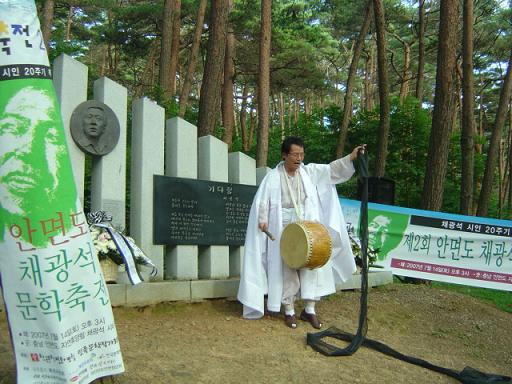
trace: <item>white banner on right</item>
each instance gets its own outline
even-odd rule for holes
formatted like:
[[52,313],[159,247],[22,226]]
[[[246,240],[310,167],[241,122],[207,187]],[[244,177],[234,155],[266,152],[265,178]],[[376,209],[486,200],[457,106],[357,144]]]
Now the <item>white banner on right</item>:
[[[377,253],[377,261],[373,264],[389,270],[396,275],[425,279],[457,284],[512,291],[512,221],[460,215],[405,208],[380,204],[368,203],[368,246]],[[360,202],[355,200],[340,199],[350,235],[357,238],[359,222]]]

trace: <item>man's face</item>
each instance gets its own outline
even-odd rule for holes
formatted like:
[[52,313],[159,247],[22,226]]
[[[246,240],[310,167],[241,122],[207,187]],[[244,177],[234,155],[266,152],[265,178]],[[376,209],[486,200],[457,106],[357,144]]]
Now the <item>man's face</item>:
[[57,157],[65,149],[58,139],[58,132],[54,122],[54,106],[52,100],[45,92],[32,88],[24,88],[10,99],[0,117],[0,135],[2,139],[0,146],[0,186],[1,206],[9,212],[15,214],[26,214],[27,205],[31,203],[27,196],[35,196],[43,201],[48,202],[58,183],[57,172]]
[[87,109],[83,122],[84,132],[86,135],[91,137],[96,138],[102,135],[105,129],[106,124],[103,109],[92,107]]
[[375,250],[381,249],[388,235],[388,227],[391,221],[387,217],[380,215],[374,218],[368,225],[368,237],[369,245]]
[[304,158],[304,148],[298,145],[292,144],[290,150],[288,154],[284,153],[282,154],[284,159],[284,165],[286,170],[291,172],[295,172],[300,166]]

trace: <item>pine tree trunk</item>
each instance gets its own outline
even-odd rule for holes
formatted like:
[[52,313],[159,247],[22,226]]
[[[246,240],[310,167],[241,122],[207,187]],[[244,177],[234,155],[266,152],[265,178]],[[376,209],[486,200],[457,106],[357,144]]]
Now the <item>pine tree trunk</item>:
[[403,67],[400,80],[400,84],[399,99],[402,104],[409,92],[409,85],[411,77],[410,72],[410,60],[411,44],[406,41],[397,34],[392,34],[402,45],[404,50],[403,55]]
[[389,92],[389,85],[387,65],[386,54],[385,16],[382,0],[373,0],[377,40],[378,76],[379,86],[380,115],[377,148],[374,175],[377,177],[383,177],[385,173],[386,162],[388,146],[389,127],[390,121]]
[[[107,75],[114,75],[117,71],[117,66],[119,61],[117,49],[116,44],[109,41],[107,44],[107,64],[108,68]],[[106,13],[107,15],[107,22],[111,28],[115,20],[115,16],[113,13],[112,9],[109,8]],[[70,9],[68,20],[68,32],[66,32],[70,35],[66,38],[71,39],[70,32],[72,20],[72,16],[74,13],[74,9]]]
[[271,16],[272,0],[261,0],[261,31],[260,42],[259,65],[258,103],[258,134],[256,158],[256,167],[262,167],[267,166],[269,130],[269,101],[270,79],[270,58],[271,36]]
[[[239,137],[241,137],[239,122],[239,112],[236,107],[236,103],[233,109],[233,117],[232,115],[233,123],[233,128],[234,130],[233,134],[235,139]],[[238,93],[237,87],[235,85],[234,95],[234,99],[236,100]]]
[[181,15],[181,0],[174,0],[174,3],[172,13],[172,26],[171,49],[171,53],[169,67],[169,84],[168,93],[165,95],[168,97],[173,97],[176,93],[176,77],[178,66],[180,46]]
[[419,0],[418,13],[419,20],[418,31],[418,60],[417,75],[415,96],[419,101],[420,106],[422,105],[423,97],[424,65],[425,67],[425,30],[426,26],[425,15],[425,0]]
[[285,108],[284,97],[282,92],[280,92],[279,95],[279,117],[281,133],[281,138],[284,139],[285,135]]
[[140,97],[146,93],[147,89],[151,87],[153,80],[153,75],[158,52],[158,43],[155,39],[151,44],[145,66],[143,71],[140,77],[139,84],[137,84],[135,93],[135,97]]
[[508,160],[507,165],[509,177],[508,194],[508,200],[507,204],[508,208],[508,212],[507,215],[509,219],[512,217],[512,102],[509,106],[509,129],[508,152]]
[[294,128],[297,128],[298,124],[299,109],[299,105],[297,99],[295,99],[294,102]]
[[241,106],[240,115],[239,113],[240,119],[240,126],[242,141],[242,147],[244,152],[248,152],[250,148],[249,143],[249,136],[247,126],[247,107],[248,89],[248,85],[245,83],[243,86]]
[[371,49],[370,73],[370,83],[369,94],[370,96],[368,100],[368,110],[374,110],[377,102],[377,67],[378,63],[377,63],[375,51],[376,51],[376,44],[374,44]]
[[501,140],[503,126],[507,117],[507,111],[512,91],[511,69],[512,65],[512,52],[508,64],[507,72],[504,79],[500,94],[500,98],[497,112],[488,150],[485,171],[478,203],[477,216],[486,216],[488,212],[488,208],[491,195],[494,176],[498,155],[499,144]]
[[[272,122],[277,121],[278,117],[278,103],[276,98],[272,92],[270,95],[270,122]],[[272,123],[269,123],[269,127],[272,127]]]
[[457,44],[458,0],[441,0],[440,9],[439,38],[437,61],[437,67],[436,84],[432,126],[430,138],[422,200],[422,207],[428,210],[439,211],[442,205],[444,185],[447,166],[449,140],[452,124],[452,112],[453,92],[456,61]]
[[73,23],[73,19],[75,7],[71,6],[70,5],[67,17],[66,26],[65,41],[70,41],[71,39],[71,27]]
[[212,0],[209,22],[209,35],[203,80],[201,86],[201,94],[199,104],[198,127],[198,132],[199,136],[205,136],[213,133],[218,112],[224,62],[225,48],[228,17],[228,0]]
[[290,132],[292,128],[292,124],[293,106],[293,102],[290,98],[288,101],[288,115],[287,128],[289,132]]
[[194,74],[196,69],[198,53],[199,51],[204,21],[207,4],[207,0],[201,0],[198,8],[193,40],[188,63],[186,76],[181,89],[179,105],[179,111],[178,116],[183,117],[184,116],[187,108]]
[[[480,78],[480,91],[478,97],[479,102],[478,115],[478,123],[476,128],[478,136],[483,137],[484,128],[483,130],[485,115],[484,101],[483,84],[483,79],[481,75]],[[480,142],[476,142],[475,145],[475,150],[476,154],[481,154],[482,152],[482,145]]]
[[501,141],[499,148],[498,169],[498,214],[498,218],[502,218],[505,196],[507,191],[508,179],[507,181],[508,176],[506,172],[506,161],[507,163],[506,157],[505,142]]
[[466,215],[470,215],[473,204],[474,152],[474,134],[475,130],[474,117],[474,98],[473,75],[473,0],[464,0],[463,23],[463,65],[462,92],[463,96],[462,103],[461,151],[461,182],[460,205],[460,213]]
[[257,116],[255,116],[255,112],[251,106],[249,114],[249,126],[248,145],[249,145],[248,149],[249,151],[252,146],[254,138],[254,134],[255,128],[257,124],[256,119],[257,121]]
[[54,14],[54,0],[45,0],[44,5],[43,15],[42,32],[43,37],[46,48],[49,53],[50,50],[49,42],[51,38],[53,22]]
[[370,76],[371,72],[371,58],[370,51],[367,51],[365,58],[365,67],[363,83],[363,96],[361,99],[361,109],[368,112],[371,108],[369,107],[370,89],[370,84],[371,80]]
[[309,94],[307,94],[304,98],[304,111],[305,115],[311,115],[312,111],[312,103],[311,98]]
[[[233,139],[234,121],[234,80],[233,80],[235,73],[234,63],[235,57],[235,38],[233,29],[229,25],[226,36],[226,43],[224,63],[224,81],[222,89],[222,105],[221,105],[223,125],[224,129],[223,140],[228,145],[228,149],[231,149]],[[228,0],[229,4],[229,12],[231,11],[233,0]]]
[[167,97],[170,93],[170,75],[171,77],[170,69],[171,61],[172,39],[173,24],[172,20],[174,0],[165,0],[164,2],[163,25],[162,30],[159,69],[159,85],[162,92]]
[[100,77],[106,76],[105,75],[107,71],[107,62],[106,64],[107,58],[107,51],[105,48],[105,46],[102,46],[101,49],[101,58],[100,73]]
[[371,6],[372,0],[369,0],[366,5],[365,12],[365,17],[359,33],[357,41],[354,48],[351,62],[347,79],[342,118],[336,152],[336,157],[339,158],[343,156],[350,118],[352,115],[352,94],[357,73],[357,69],[365,38],[368,32],[371,21]]
[[[478,134],[480,138],[483,138],[483,132],[488,130],[488,123],[487,114],[484,110],[480,112],[480,119],[478,129],[479,130]],[[481,173],[477,173],[474,182],[475,186],[474,191],[480,191],[482,186],[482,182],[483,176]],[[483,153],[483,145],[478,142],[475,145],[475,154],[480,155]],[[476,213],[478,206],[478,198],[475,196],[473,200],[473,206],[471,211]],[[483,97],[481,97],[480,100],[481,101],[480,108],[483,108]]]

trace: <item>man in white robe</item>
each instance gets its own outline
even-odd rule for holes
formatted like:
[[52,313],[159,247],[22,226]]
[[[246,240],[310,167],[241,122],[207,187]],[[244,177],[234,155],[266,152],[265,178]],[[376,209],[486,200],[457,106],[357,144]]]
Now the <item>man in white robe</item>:
[[[292,328],[297,327],[294,305],[297,296],[305,301],[305,307],[300,316],[301,320],[308,321],[315,329],[322,326],[315,313],[315,303],[323,296],[334,293],[336,281],[345,281],[355,272],[356,268],[344,219],[334,185],[348,180],[355,171],[352,162],[357,156],[358,150],[364,150],[364,146],[356,147],[351,154],[327,164],[303,164],[304,154],[304,145],[302,139],[295,137],[290,137],[284,140],[281,148],[283,160],[262,181],[256,194],[251,208],[245,242],[245,251],[238,294],[238,299],[243,305],[243,316],[248,319],[258,319],[264,315],[264,296],[267,295],[267,309],[271,312],[279,312],[284,304],[286,325]],[[290,269],[282,260],[280,253],[280,239],[283,228],[288,224],[299,220],[318,221],[326,226],[331,236],[333,250],[330,260],[322,267],[314,269],[302,268],[298,270]],[[274,235],[275,241],[268,238],[266,232]]]

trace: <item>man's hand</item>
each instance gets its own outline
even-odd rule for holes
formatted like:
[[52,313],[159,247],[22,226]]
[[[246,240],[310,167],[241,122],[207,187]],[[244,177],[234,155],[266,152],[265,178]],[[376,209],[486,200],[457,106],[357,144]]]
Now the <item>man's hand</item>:
[[273,241],[275,240],[275,238],[268,230],[268,223],[259,223],[258,225],[260,230],[263,232]]
[[258,224],[259,228],[262,232],[264,232],[268,230],[268,223],[263,222]]
[[366,144],[362,144],[354,148],[350,155],[350,160],[353,161],[357,158],[360,149],[361,150],[363,154],[364,153],[366,149]]

